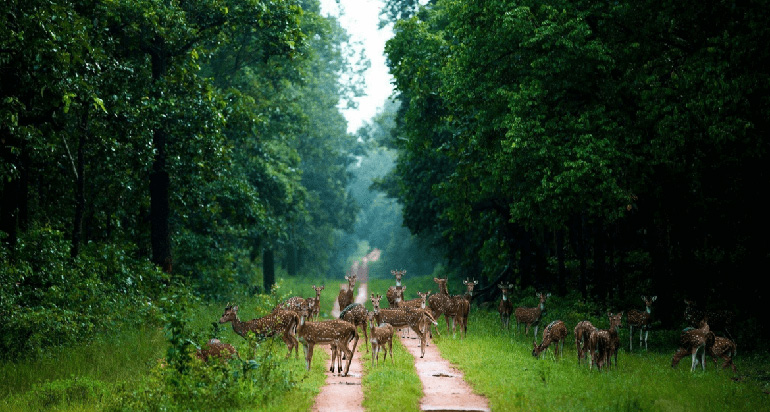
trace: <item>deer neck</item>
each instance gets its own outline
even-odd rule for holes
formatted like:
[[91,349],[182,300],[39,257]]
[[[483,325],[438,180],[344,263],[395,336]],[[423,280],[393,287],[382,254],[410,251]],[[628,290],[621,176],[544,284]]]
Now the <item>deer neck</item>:
[[651,314],[651,308],[650,306],[646,306],[646,312],[648,315]]
[[396,279],[396,285],[397,287],[401,287],[402,286],[401,281],[402,280]]
[[232,323],[233,331],[239,335],[243,337],[246,337],[246,333],[248,332],[248,329],[245,322],[243,322],[236,316],[232,321]]

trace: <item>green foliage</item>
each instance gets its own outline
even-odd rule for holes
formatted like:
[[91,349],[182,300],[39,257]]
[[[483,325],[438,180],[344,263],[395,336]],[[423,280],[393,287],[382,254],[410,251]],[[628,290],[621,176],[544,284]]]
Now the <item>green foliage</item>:
[[48,228],[42,228],[27,232],[19,241],[15,263],[5,258],[0,271],[0,312],[5,313],[0,352],[5,359],[39,354],[53,346],[89,342],[93,333],[124,325],[158,321],[157,299],[164,291],[167,278],[148,263],[139,263],[128,257],[130,250],[123,250],[112,245],[90,245],[75,259],[69,257],[70,243],[63,239],[62,233]]

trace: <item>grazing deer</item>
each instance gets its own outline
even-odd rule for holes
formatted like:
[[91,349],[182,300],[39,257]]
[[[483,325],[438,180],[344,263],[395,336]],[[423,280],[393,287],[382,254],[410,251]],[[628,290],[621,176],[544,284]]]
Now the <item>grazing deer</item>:
[[387,323],[396,328],[404,328],[408,326],[418,335],[421,345],[421,358],[424,357],[426,339],[425,328],[428,321],[434,324],[438,324],[426,309],[402,308],[395,309],[387,308],[380,308],[381,295],[371,294],[371,299],[374,314],[377,324]]
[[355,273],[350,275],[346,275],[345,278],[348,282],[348,286],[347,289],[341,289],[338,295],[338,301],[339,309],[342,310],[352,303],[354,302],[354,289],[356,278]]
[[737,351],[737,346],[730,338],[716,336],[713,345],[706,347],[708,353],[712,358],[716,368],[717,364],[717,357],[721,357],[725,361],[722,366],[723,369],[732,366],[733,373],[738,371],[733,361],[733,359]]
[[406,270],[402,270],[398,271],[394,270],[391,270],[391,274],[395,277],[396,281],[396,286],[390,286],[386,292],[386,298],[389,304],[389,308],[396,308],[396,299],[398,295],[398,289],[402,289],[402,282],[401,284],[402,277],[406,274]]
[[[332,357],[330,370],[334,372],[335,360],[338,366],[337,373],[342,372],[340,356],[344,355],[347,361],[344,371],[340,376],[347,376],[349,369],[359,338],[356,327],[347,321],[336,319],[316,322],[306,321],[310,312],[310,308],[306,303],[299,306],[297,309],[300,319],[297,329],[297,335],[304,348],[307,370],[310,370],[314,348],[317,345],[329,344],[332,348]],[[352,349],[348,346],[351,341],[354,343]]]
[[518,331],[520,324],[526,324],[525,333],[527,337],[529,328],[534,325],[534,336],[537,336],[538,327],[545,309],[545,303],[547,298],[550,297],[550,293],[536,293],[536,297],[539,299],[539,303],[537,307],[519,307],[515,309],[514,314],[516,322],[516,330]]
[[321,291],[325,289],[325,285],[318,287],[314,285],[311,287],[315,290],[316,294],[314,305],[311,308],[310,319],[314,321],[319,317],[320,313],[320,303]]
[[509,329],[509,322],[511,314],[513,311],[513,307],[511,302],[508,297],[510,290],[515,286],[512,284],[506,284],[502,283],[497,285],[501,291],[502,295],[501,300],[498,306],[498,312],[500,313],[501,325],[502,329]]
[[708,323],[708,318],[704,317],[701,321],[698,329],[688,328],[682,331],[680,338],[680,346],[673,356],[671,365],[674,369],[683,357],[688,355],[692,356],[691,372],[694,371],[698,363],[697,354],[702,349],[700,362],[705,372],[705,357],[707,348],[714,345],[715,341],[715,337],[714,333],[710,331],[710,327]]
[[237,315],[238,306],[228,305],[219,321],[220,324],[232,322],[233,331],[246,339],[249,332],[253,333],[258,337],[271,337],[280,333],[282,339],[286,344],[289,350],[286,357],[289,357],[294,348],[295,354],[298,358],[298,342],[295,336],[295,331],[300,320],[298,314],[294,311],[289,310],[275,309],[270,313],[264,317],[253,319],[247,322],[241,322]]
[[590,347],[589,343],[591,334],[598,330],[589,320],[585,320],[578,323],[574,329],[575,340],[576,344],[578,363],[580,365],[582,360],[588,354],[587,362],[590,367],[593,357],[593,348]]
[[538,345],[536,341],[533,341],[533,346],[532,355],[537,358],[540,358],[541,353],[545,352],[551,344],[554,344],[554,360],[557,356],[562,357],[564,341],[568,333],[567,329],[563,321],[559,320],[555,320],[549,324],[544,328],[542,342]]
[[356,303],[352,303],[342,310],[338,319],[342,319],[354,325],[356,328],[361,327],[364,335],[366,352],[368,353],[369,351],[367,342],[369,341],[367,333],[367,311],[363,304]]
[[652,303],[656,301],[657,296],[647,297],[649,296],[641,296],[642,301],[645,303],[645,310],[641,311],[636,309],[631,309],[627,311],[627,319],[629,327],[629,350],[632,350],[632,345],[633,331],[634,327],[638,327],[640,331],[640,348],[643,340],[644,342],[645,349],[647,349],[647,344],[649,329],[651,322],[651,309]]
[[204,362],[208,362],[210,359],[217,358],[221,361],[225,361],[231,358],[238,357],[237,351],[231,344],[223,343],[218,339],[213,338],[208,341],[205,348],[198,349],[195,356]]
[[375,314],[373,311],[367,313],[367,318],[370,324],[370,329],[372,352],[372,365],[374,366],[376,360],[378,366],[379,358],[379,353],[382,349],[384,353],[383,358],[384,362],[387,358],[388,352],[390,352],[391,361],[394,363],[392,345],[392,341],[394,333],[394,329],[392,325],[385,323],[378,325],[375,318]]
[[699,308],[696,302],[692,300],[685,299],[684,302],[686,306],[684,314],[684,318],[687,325],[694,328],[699,325],[699,322],[704,318],[708,318],[710,330],[723,331],[729,335],[728,327],[731,325],[735,314],[729,310],[712,311]]

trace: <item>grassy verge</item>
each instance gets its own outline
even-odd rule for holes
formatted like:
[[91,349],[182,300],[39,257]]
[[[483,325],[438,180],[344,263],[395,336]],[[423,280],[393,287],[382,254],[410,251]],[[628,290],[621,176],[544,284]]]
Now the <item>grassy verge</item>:
[[[737,358],[736,362],[743,375],[737,376],[727,370],[717,371],[710,362],[705,372],[690,373],[689,362],[682,362],[676,370],[670,367],[671,358],[676,348],[672,347],[670,353],[645,351],[629,353],[621,349],[618,369],[598,371],[589,369],[585,364],[578,366],[573,334],[568,335],[563,358],[555,362],[551,348],[545,359],[538,360],[532,357],[532,331],[527,339],[522,336],[523,332],[501,331],[498,314],[490,311],[476,310],[471,314],[468,336],[463,340],[444,335],[436,340],[442,355],[464,371],[466,378],[476,391],[488,397],[493,411],[550,411],[559,410],[582,411],[610,410],[659,411],[745,411],[770,410],[770,399],[765,391],[767,384],[750,377],[763,375],[758,371],[767,370],[767,358],[762,361]],[[621,342],[629,337],[621,331]]]
[[394,338],[393,347],[395,355],[392,361],[389,355],[388,361],[383,361],[381,352],[379,362],[372,366],[371,361],[371,354],[359,353],[363,363],[364,375],[362,382],[364,393],[364,400],[363,405],[366,410],[371,412],[402,411],[419,411],[419,402],[423,395],[421,382],[414,369],[414,358],[401,344],[399,340]]

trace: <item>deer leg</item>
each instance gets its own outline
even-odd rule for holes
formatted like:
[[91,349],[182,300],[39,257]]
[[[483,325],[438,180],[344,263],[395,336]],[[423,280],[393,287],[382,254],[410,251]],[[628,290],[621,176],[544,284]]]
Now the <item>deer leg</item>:
[[305,345],[304,346],[306,365],[307,370],[310,370],[311,363],[313,351],[313,347],[311,343],[309,343]]

